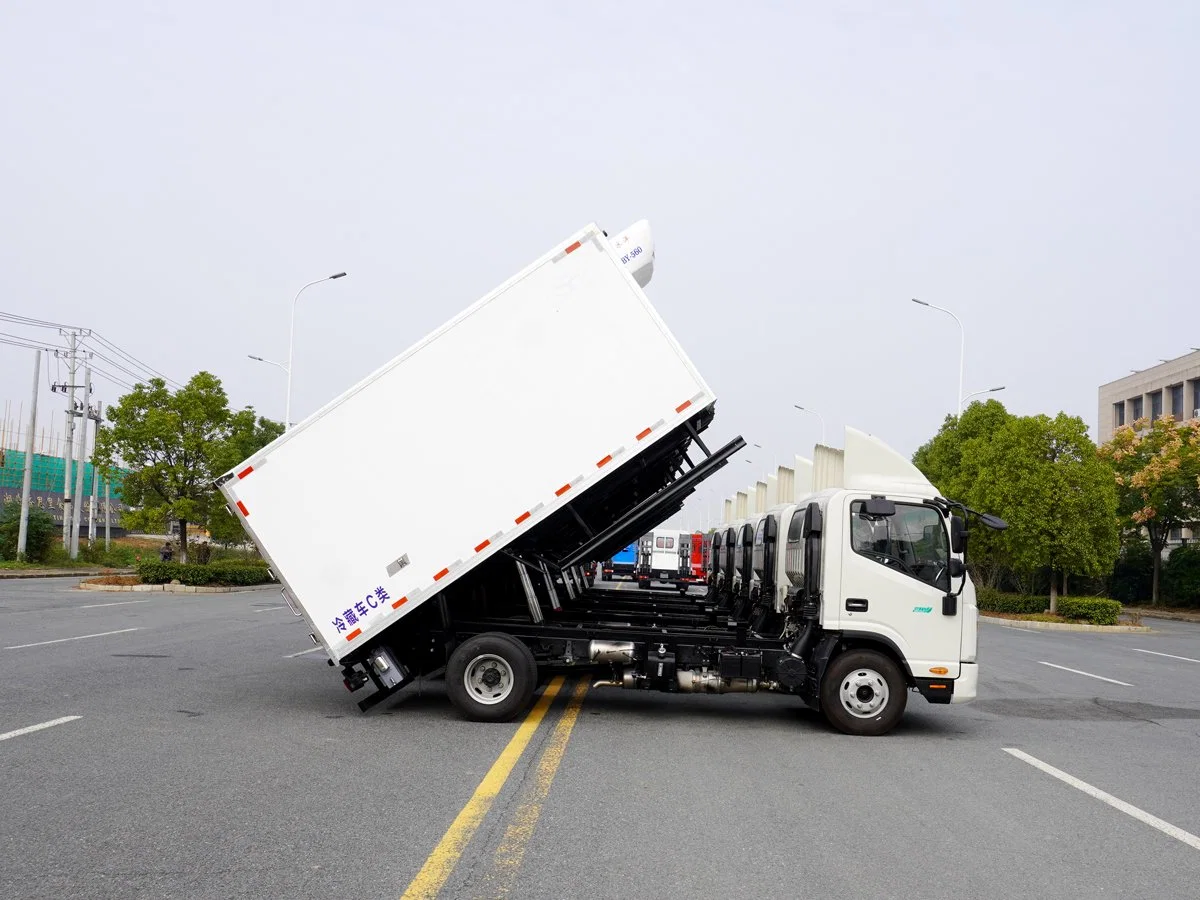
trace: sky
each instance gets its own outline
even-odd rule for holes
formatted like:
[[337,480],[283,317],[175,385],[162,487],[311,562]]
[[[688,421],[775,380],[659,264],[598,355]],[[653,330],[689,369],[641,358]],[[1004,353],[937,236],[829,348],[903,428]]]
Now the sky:
[[[654,230],[658,259],[648,295],[719,398],[709,445],[740,434],[752,445],[702,488],[689,510],[693,516],[819,440],[819,411],[831,445],[850,424],[910,455],[958,404],[959,330],[951,316],[912,304],[913,297],[953,310],[965,328],[965,393],[1004,384],[1000,399],[1016,414],[1069,412],[1096,426],[1098,385],[1199,346],[1200,4],[1190,2],[834,3],[262,3],[47,3],[7,0],[0,9],[0,311],[91,328],[132,357],[180,382],[203,368],[221,377],[233,404],[283,419],[285,374],[246,355],[286,361],[291,298],[304,283],[344,269],[350,276],[306,290],[296,316],[293,419],[305,417],[590,221],[613,232],[646,217]],[[32,351],[0,343],[0,403],[29,406]],[[50,395],[42,377],[41,422],[61,428],[62,395]],[[0,322],[0,331],[58,343],[57,332]],[[97,377],[98,399],[113,403],[126,389]]]

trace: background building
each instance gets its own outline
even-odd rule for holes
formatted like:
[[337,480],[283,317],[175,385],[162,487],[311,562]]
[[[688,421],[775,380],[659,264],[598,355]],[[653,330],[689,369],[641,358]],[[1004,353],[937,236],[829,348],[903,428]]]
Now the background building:
[[[65,465],[63,458],[34,453],[31,487],[31,505],[49,512],[57,524],[61,526],[64,512],[63,494]],[[120,515],[126,508],[121,496],[121,487],[128,470],[118,470],[109,488],[109,503],[106,507],[105,488],[102,478],[96,485],[96,496],[93,517],[98,535],[103,533],[106,513],[110,518],[112,536],[122,536],[125,532],[120,526]],[[0,503],[20,500],[24,473],[24,452],[0,447]],[[84,477],[83,508],[80,524],[80,537],[88,539],[89,506],[93,503],[92,492],[96,470],[90,462],[84,462]],[[78,464],[73,461],[72,472],[74,477]],[[75,481],[73,476],[71,484],[74,493]]]
[[[1152,421],[1168,414],[1181,421],[1200,417],[1200,349],[1186,355],[1129,375],[1099,387],[1098,443],[1104,443],[1111,439],[1116,429],[1145,417]],[[1166,554],[1175,546],[1190,541],[1200,529],[1195,527],[1174,529],[1169,537]]]
[[1200,417],[1200,350],[1181,357],[1129,375],[1100,387],[1097,442],[1104,443],[1110,439],[1117,428],[1143,417],[1155,420],[1163,415],[1170,414],[1180,421]]

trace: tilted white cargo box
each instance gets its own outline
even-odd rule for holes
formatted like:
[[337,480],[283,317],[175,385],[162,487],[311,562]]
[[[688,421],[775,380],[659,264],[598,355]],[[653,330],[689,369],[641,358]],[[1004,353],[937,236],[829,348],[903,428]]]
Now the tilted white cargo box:
[[340,660],[555,513],[560,507],[608,478],[714,400],[712,393],[625,266],[634,248],[625,243],[619,253],[598,227],[591,224],[227,474],[217,484],[332,659]]

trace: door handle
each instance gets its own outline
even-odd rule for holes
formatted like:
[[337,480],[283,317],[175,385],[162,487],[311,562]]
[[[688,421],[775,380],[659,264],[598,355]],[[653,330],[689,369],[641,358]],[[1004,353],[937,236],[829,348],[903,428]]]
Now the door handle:
[[845,609],[852,612],[857,611],[868,611],[868,600],[860,598],[847,598],[845,602]]

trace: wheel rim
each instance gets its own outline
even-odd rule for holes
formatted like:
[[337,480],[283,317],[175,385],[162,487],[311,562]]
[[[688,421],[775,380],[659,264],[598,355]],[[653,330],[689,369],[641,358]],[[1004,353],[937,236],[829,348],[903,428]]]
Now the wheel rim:
[[496,654],[483,654],[472,659],[465,669],[463,680],[466,691],[475,701],[485,705],[493,705],[503,702],[512,692],[515,680],[512,667],[506,660]]
[[860,668],[852,671],[843,679],[840,689],[841,704],[846,711],[857,718],[872,718],[878,715],[887,705],[889,698],[889,689],[885,678],[877,671],[867,668]]

